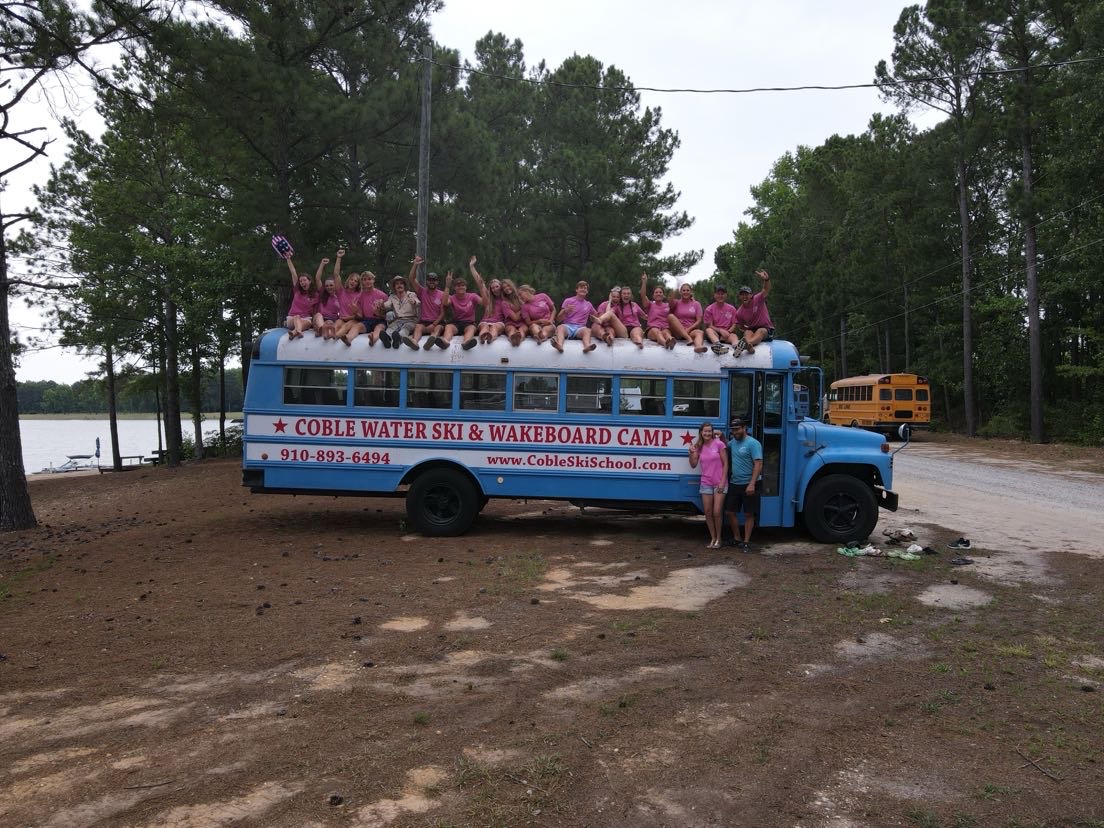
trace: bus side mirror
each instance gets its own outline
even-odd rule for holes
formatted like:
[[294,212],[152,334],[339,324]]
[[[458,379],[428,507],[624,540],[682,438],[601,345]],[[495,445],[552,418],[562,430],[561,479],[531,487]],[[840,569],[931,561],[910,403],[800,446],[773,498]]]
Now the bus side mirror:
[[898,436],[903,442],[908,443],[911,437],[911,427],[907,424],[901,424],[898,429]]

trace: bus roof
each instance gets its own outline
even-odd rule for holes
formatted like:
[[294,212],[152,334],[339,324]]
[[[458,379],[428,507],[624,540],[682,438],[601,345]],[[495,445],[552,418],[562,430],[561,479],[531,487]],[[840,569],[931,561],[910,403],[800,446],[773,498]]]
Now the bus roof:
[[845,378],[831,382],[831,388],[876,384],[892,384],[902,379],[909,384],[927,385],[927,378],[908,373],[891,373],[887,374],[868,374]]
[[414,351],[403,345],[400,350],[385,349],[381,344],[371,347],[367,336],[358,336],[350,347],[337,340],[327,340],[308,334],[295,340],[289,340],[285,329],[272,329],[262,334],[259,345],[260,359],[292,364],[359,363],[367,365],[409,365],[425,367],[548,370],[593,370],[605,372],[654,371],[720,376],[727,369],[794,369],[800,366],[797,351],[790,342],[778,340],[756,346],[754,354],[735,357],[731,354],[719,356],[709,351],[697,355],[690,346],[680,345],[669,351],[649,340],[641,350],[628,340],[616,340],[612,348],[600,342],[595,351],[584,355],[581,342],[572,339],[564,344],[564,353],[560,354],[548,343],[540,345],[528,338],[515,348],[504,337],[466,351],[459,347],[459,338],[455,338],[448,350]]

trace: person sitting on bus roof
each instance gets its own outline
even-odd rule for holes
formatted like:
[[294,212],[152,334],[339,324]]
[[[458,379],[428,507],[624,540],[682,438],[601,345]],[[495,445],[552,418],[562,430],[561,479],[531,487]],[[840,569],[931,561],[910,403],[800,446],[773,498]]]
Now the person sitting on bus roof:
[[471,256],[469,263],[469,269],[482,299],[483,315],[479,327],[479,341],[484,344],[488,344],[505,331],[502,309],[502,287],[499,279],[493,278],[486,284],[475,267],[477,256]]
[[309,275],[296,272],[290,253],[285,258],[291,277],[292,291],[292,298],[285,323],[289,331],[289,340],[301,337],[304,332],[312,327],[314,314],[317,308],[318,298],[318,290],[311,281]]
[[354,325],[346,332],[345,340],[349,345],[355,337],[363,333],[370,333],[369,345],[374,347],[385,327],[384,311],[382,309],[382,304],[388,296],[376,286],[376,275],[370,271],[364,271],[361,275],[361,290],[359,296],[359,313],[360,321]]
[[595,337],[603,340],[611,348],[615,337],[627,338],[628,332],[618,316],[617,311],[621,303],[621,291],[620,286],[614,286],[610,291],[608,299],[599,305],[591,329],[592,333]]
[[595,313],[595,308],[587,298],[589,287],[587,281],[581,280],[577,282],[575,295],[564,300],[556,319],[559,323],[552,343],[554,348],[562,354],[564,339],[578,337],[582,341],[584,354],[593,351],[596,347],[591,341],[591,331],[589,325],[591,318]]
[[632,300],[632,289],[626,286],[621,288],[620,295],[620,302],[616,308],[616,312],[630,339],[638,348],[642,349],[644,333],[642,322],[643,311],[639,305]]
[[761,291],[752,295],[751,289],[746,286],[739,288],[738,298],[739,304],[736,314],[736,330],[743,333],[743,341],[749,354],[754,353],[754,346],[763,341],[773,341],[774,329],[766,304],[766,300],[770,292],[771,278],[766,270],[756,270],[756,276],[763,282]]
[[501,279],[502,298],[501,313],[505,334],[513,346],[518,347],[527,334],[527,326],[523,317],[522,301],[517,288],[511,279]]
[[320,263],[315,276],[316,285],[319,289],[318,304],[313,320],[314,335],[329,339],[333,339],[335,335],[335,327],[341,313],[340,293],[341,289],[340,282],[335,263],[335,272],[323,282],[321,274],[326,264],[331,260],[327,258],[323,258]]
[[714,288],[714,301],[705,309],[703,319],[705,327],[705,336],[710,341],[712,350],[719,355],[727,353],[730,345],[737,347],[737,355],[740,351],[737,344],[741,341],[739,335],[735,331],[735,322],[736,308],[727,302],[727,291],[725,286],[717,284]]
[[651,301],[647,295],[647,273],[642,273],[640,290],[641,306],[646,315],[647,327],[647,337],[658,344],[669,350],[675,346],[675,340],[670,331],[669,317],[670,313],[669,303],[662,285],[658,285],[654,288]]
[[380,336],[386,347],[398,348],[401,343],[416,351],[420,347],[410,336],[413,331],[417,321],[419,302],[417,296],[407,289],[406,279],[401,275],[392,277],[390,284],[392,293],[382,304],[383,312],[392,311],[395,316]]
[[686,344],[694,346],[695,352],[704,353],[706,349],[703,343],[704,333],[702,329],[703,311],[701,304],[693,296],[692,286],[688,283],[683,283],[679,289],[679,296],[670,306],[669,322],[672,333]]
[[453,337],[459,333],[462,337],[462,349],[469,350],[477,344],[476,334],[475,306],[482,305],[482,299],[477,293],[468,291],[466,280],[462,277],[453,278],[450,270],[445,281],[451,281],[453,293],[445,300],[452,319],[445,327],[444,334],[437,338],[437,345],[442,348],[447,348]]
[[555,331],[554,317],[556,312],[554,303],[546,293],[537,293],[530,285],[523,285],[518,288],[518,294],[522,301],[522,312],[523,318],[528,325],[529,333],[539,345],[554,335]]
[[426,273],[424,286],[418,279],[418,268],[425,262],[419,255],[415,255],[407,280],[419,300],[419,316],[411,337],[415,342],[419,342],[423,334],[428,334],[424,349],[429,350],[436,344],[440,344],[437,338],[444,330],[445,301],[449,285],[446,280],[445,291],[438,288],[439,278],[435,272]]
[[348,335],[351,330],[360,323],[360,300],[362,291],[361,276],[354,271],[344,281],[343,288],[340,294],[341,313],[335,328],[335,338],[339,339],[349,346],[353,340]]

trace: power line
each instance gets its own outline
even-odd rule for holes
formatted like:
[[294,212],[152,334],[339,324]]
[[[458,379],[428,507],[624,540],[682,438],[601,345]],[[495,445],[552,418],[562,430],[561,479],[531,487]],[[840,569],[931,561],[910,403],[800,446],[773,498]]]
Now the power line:
[[[770,86],[739,88],[712,88],[632,86],[606,86],[573,83],[488,72],[469,66],[430,60],[433,65],[466,74],[539,86],[600,91],[638,92],[643,91],[668,94],[748,94],[774,92],[817,91],[838,91],[903,86],[940,81],[952,80],[954,76],[944,75],[921,76],[893,81],[831,85],[823,84],[809,84],[794,86]],[[972,77],[984,77],[1023,73],[1028,71],[1104,61],[1104,56],[1091,56],[1082,58],[1042,63],[1024,67],[980,70],[968,74]]]

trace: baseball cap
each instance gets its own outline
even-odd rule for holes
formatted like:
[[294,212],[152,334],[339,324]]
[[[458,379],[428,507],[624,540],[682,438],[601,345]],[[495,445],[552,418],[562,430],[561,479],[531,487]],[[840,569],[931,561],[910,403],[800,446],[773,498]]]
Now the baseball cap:
[[743,418],[739,417],[733,417],[729,424],[730,428],[741,427],[745,427],[748,425]]
[[425,275],[427,279],[437,279],[439,278],[437,273],[435,272],[429,272]]
[[714,293],[718,292],[722,292],[727,293],[727,290],[725,286],[721,284],[715,284],[714,287]]
[[752,291],[750,287],[746,286],[741,286],[739,289],[738,293],[752,293]]

